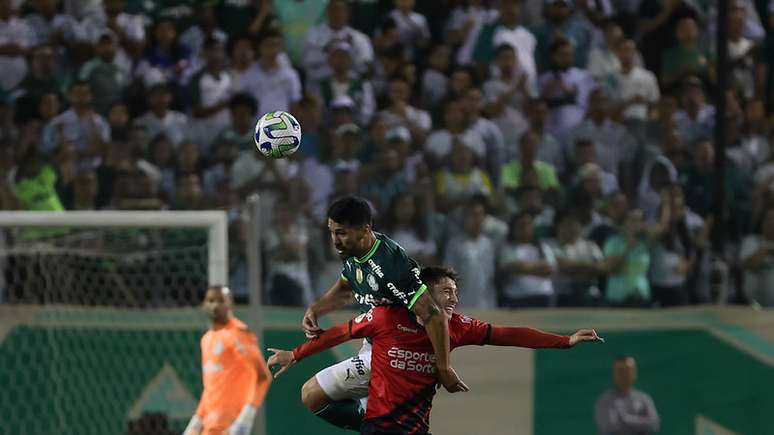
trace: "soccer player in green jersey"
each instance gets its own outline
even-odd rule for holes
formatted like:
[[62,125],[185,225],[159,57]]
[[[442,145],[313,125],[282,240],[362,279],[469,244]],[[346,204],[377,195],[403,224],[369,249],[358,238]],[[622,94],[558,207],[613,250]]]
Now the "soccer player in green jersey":
[[[407,255],[404,249],[384,235],[373,230],[371,206],[364,199],[348,196],[333,202],[328,211],[328,227],[335,249],[344,262],[341,276],[321,298],[306,310],[302,324],[305,333],[310,339],[322,333],[317,318],[332,311],[343,308],[356,301],[363,313],[378,305],[395,304],[404,306],[423,322],[437,358],[436,363],[439,382],[450,392],[463,392],[469,389],[451,366],[449,355],[450,350],[448,325],[439,308],[420,279],[419,265]],[[367,401],[368,387],[370,376],[371,346],[365,339],[358,355],[322,370],[302,386],[302,401],[314,413],[329,422],[343,428],[358,430]]]

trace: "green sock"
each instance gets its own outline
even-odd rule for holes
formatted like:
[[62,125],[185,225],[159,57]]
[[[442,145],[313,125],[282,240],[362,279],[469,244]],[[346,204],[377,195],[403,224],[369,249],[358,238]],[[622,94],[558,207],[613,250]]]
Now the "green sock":
[[351,430],[358,431],[361,425],[363,416],[359,402],[351,399],[347,399],[332,402],[315,412],[317,416],[338,427]]

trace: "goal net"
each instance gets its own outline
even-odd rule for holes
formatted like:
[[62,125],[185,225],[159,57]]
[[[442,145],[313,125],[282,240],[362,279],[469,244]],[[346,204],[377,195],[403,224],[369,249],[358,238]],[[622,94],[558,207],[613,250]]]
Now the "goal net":
[[195,212],[70,212],[64,213],[0,212],[0,418],[0,434],[118,434],[179,432],[193,413],[201,390],[201,370],[199,339],[206,328],[206,317],[197,309],[207,284],[228,284],[227,219],[223,211],[199,211]]

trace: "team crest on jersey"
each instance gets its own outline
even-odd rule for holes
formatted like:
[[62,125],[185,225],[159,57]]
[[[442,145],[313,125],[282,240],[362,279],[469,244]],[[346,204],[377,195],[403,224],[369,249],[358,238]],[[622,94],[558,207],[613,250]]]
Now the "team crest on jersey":
[[367,282],[373,291],[378,291],[378,285],[373,275],[369,274],[367,276]]
[[467,324],[468,324],[472,323],[472,318],[463,315],[461,318],[461,322]]
[[355,323],[360,323],[367,319],[369,322],[373,320],[373,314],[372,310],[368,310],[370,311],[361,314],[354,319]]
[[355,272],[357,282],[360,283],[364,282],[363,281],[363,274],[362,269],[358,268],[356,268],[356,274]]

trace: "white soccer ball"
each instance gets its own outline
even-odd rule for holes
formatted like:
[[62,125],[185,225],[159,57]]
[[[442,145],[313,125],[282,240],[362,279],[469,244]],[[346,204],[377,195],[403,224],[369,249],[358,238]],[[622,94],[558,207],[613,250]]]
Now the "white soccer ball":
[[294,153],[299,147],[301,140],[301,126],[294,116],[287,112],[283,111],[269,112],[260,117],[255,127],[255,133],[254,137],[256,146],[263,155],[269,158],[281,158],[286,157]]

